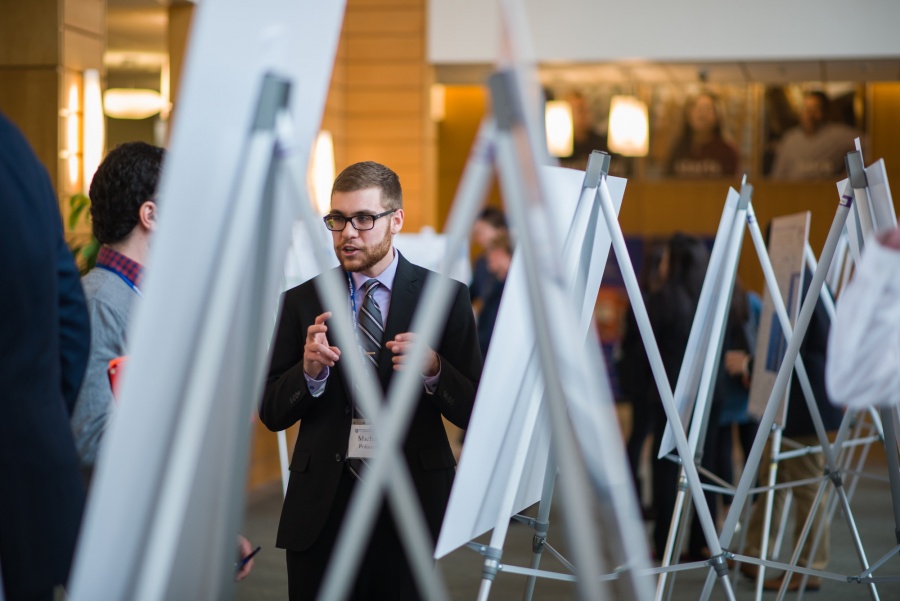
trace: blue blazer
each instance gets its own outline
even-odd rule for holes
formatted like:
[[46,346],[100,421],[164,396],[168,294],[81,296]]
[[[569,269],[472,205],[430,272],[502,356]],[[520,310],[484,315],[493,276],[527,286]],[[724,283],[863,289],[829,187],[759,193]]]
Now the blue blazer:
[[0,563],[7,600],[35,597],[66,581],[77,536],[85,495],[69,420],[87,363],[90,334],[88,316],[78,271],[64,239],[56,195],[45,170],[18,129],[0,113],[0,309],[0,515]]

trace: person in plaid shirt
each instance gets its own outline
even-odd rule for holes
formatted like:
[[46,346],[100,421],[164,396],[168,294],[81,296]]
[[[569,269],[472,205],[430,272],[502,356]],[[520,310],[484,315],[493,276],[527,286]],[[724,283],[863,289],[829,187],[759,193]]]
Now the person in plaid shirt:
[[76,403],[71,422],[85,482],[90,483],[99,448],[115,404],[108,373],[109,362],[127,353],[127,328],[134,301],[141,293],[143,268],[149,248],[149,239],[156,226],[157,205],[155,196],[164,156],[163,149],[141,142],[121,144],[108,154],[94,176],[89,190],[93,233],[101,245],[96,265],[82,280],[91,322],[91,349],[86,375]]

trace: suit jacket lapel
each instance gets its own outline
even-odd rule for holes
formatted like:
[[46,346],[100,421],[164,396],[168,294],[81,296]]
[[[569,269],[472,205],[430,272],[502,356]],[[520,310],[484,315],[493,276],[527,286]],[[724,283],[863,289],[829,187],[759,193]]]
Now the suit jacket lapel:
[[[413,312],[418,301],[423,283],[412,265],[400,253],[397,269],[391,294],[390,308],[386,323],[383,342],[393,340],[396,335],[400,333],[408,332]],[[393,372],[392,353],[384,347],[379,360],[379,378],[386,389]]]

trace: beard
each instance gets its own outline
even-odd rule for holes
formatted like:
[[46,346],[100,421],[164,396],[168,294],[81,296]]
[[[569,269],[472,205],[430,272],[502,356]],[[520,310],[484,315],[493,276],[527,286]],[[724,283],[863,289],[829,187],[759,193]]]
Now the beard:
[[[390,228],[386,228],[385,234],[381,241],[376,243],[372,246],[364,246],[359,237],[354,243],[350,243],[340,240],[334,246],[335,253],[343,270],[350,272],[363,272],[369,270],[385,257],[392,250],[392,235]],[[346,245],[350,245],[358,249],[356,256],[352,257],[344,257],[341,252],[341,248]],[[353,227],[348,224],[347,227]]]

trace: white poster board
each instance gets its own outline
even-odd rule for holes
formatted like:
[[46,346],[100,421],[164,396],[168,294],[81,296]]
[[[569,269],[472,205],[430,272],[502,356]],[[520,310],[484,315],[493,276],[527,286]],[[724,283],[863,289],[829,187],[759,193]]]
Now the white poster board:
[[[505,288],[454,485],[434,556],[440,558],[494,527],[506,492],[512,486],[516,491],[513,514],[539,501],[544,479],[550,442],[550,422],[542,399],[544,386],[536,351],[523,264],[518,254],[513,260]],[[565,240],[568,232],[575,237],[568,246],[576,257],[581,255],[584,239],[593,240],[593,251],[588,255],[591,261],[582,301],[582,316],[592,314],[610,247],[610,237],[597,211],[591,213],[598,220],[570,229],[584,178],[584,172],[558,168],[545,168],[546,189],[553,192],[549,200],[558,212],[556,240]],[[618,212],[623,198],[626,180],[610,176],[607,181],[614,207]],[[512,466],[519,460],[518,449],[527,448],[523,472],[517,473]],[[590,323],[581,318],[581,345],[586,340]]]
[[[802,299],[804,268],[804,253],[808,238],[811,213],[807,212],[774,218],[771,223],[767,247],[777,283],[793,327],[798,316]],[[778,372],[783,361],[788,344],[776,315],[768,288],[764,292],[763,306],[760,318],[748,406],[748,413],[760,420],[771,395]],[[783,428],[786,408],[784,401],[788,399],[790,390],[789,384],[775,422]]]
[[[884,160],[880,159],[865,169],[866,177],[868,184],[867,193],[870,212],[876,232],[897,227],[897,220],[885,167]],[[862,232],[857,219],[858,207],[854,206],[847,214],[846,230],[854,262],[858,262],[860,258],[860,236],[865,237],[868,232]],[[849,179],[844,179],[836,183],[839,197],[843,194],[849,183]]]
[[[741,195],[733,188],[729,188],[710,256],[684,355],[673,395],[674,401],[683,426],[687,431],[700,391],[702,371],[711,343],[712,319],[717,300],[722,293],[730,296],[731,282],[724,291],[722,282],[723,264],[727,261],[735,261],[736,257],[726,257],[730,239],[735,229],[735,221],[738,217],[738,202]],[[658,458],[664,457],[675,449],[676,444],[671,421],[667,421],[662,441],[659,447]],[[741,212],[741,229],[745,213]]]
[[883,158],[874,163],[865,169],[868,185],[868,194],[876,232],[888,229],[896,228],[897,224],[896,212],[893,203],[888,179]]
[[68,591],[70,600],[125,599],[141,601],[228,599],[234,583],[235,538],[241,518],[252,414],[262,385],[284,254],[289,245],[290,225],[298,211],[298,197],[276,193],[270,170],[276,155],[274,121],[287,99],[294,127],[278,153],[305,165],[321,121],[343,17],[344,3],[283,0],[204,0],[196,10],[175,123],[159,189],[160,216],[147,266],[147,276],[129,333],[129,363],[122,380],[120,403],[101,450]]

